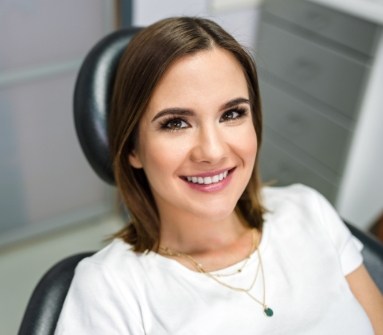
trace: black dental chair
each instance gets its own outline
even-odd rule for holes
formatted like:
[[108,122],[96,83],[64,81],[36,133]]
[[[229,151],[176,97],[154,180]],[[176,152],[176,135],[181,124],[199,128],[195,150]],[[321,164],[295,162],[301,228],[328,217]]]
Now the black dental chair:
[[[131,28],[113,33],[102,40],[92,49],[84,61],[77,79],[74,95],[74,117],[77,134],[84,153],[92,167],[101,179],[110,184],[114,184],[114,179],[108,146],[107,129],[107,119],[111,94],[116,69],[121,53],[132,37],[140,29],[136,28]],[[74,273],[75,268],[80,260],[93,254],[93,252],[89,252],[71,256],[61,261],[55,265],[45,274],[36,287],[28,303],[18,334],[23,335],[49,335],[54,333],[58,318]],[[383,293],[383,244],[353,226],[348,225],[351,231],[364,245],[363,253],[366,267]]]

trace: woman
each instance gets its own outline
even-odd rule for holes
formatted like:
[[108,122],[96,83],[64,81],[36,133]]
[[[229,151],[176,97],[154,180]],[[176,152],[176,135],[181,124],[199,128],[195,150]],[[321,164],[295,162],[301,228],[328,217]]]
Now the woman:
[[258,178],[257,155],[261,141],[261,110],[256,70],[251,58],[237,42],[217,25],[209,20],[194,18],[170,18],[152,25],[138,33],[126,49],[118,69],[109,124],[111,148],[117,185],[131,216],[131,223],[119,233],[110,245],[78,266],[58,324],[56,334],[363,334],[382,333],[383,298],[363,266],[357,244],[326,200],[314,191],[301,185],[279,188],[261,188]]

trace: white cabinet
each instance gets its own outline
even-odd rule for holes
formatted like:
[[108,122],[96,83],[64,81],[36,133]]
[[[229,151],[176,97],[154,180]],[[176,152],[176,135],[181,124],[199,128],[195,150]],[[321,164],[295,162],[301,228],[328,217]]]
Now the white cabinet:
[[[336,205],[342,216],[353,223],[365,228],[383,208],[383,189],[371,199],[366,195],[361,203],[350,192],[359,192],[352,184],[359,178],[361,184],[368,179],[366,172],[357,169],[354,162],[368,157],[355,158],[355,149],[359,144],[356,136],[362,121],[370,111],[365,108],[376,64],[379,40],[382,36],[380,24],[311,1],[295,0],[268,0],[263,4],[255,54],[260,76],[261,93],[264,113],[264,140],[261,155],[261,172],[265,181],[273,180],[277,184],[283,185],[298,182],[307,184],[317,189]],[[380,148],[376,145],[376,155],[382,157]],[[358,212],[353,212],[354,202],[358,202]],[[373,214],[370,204],[376,202]],[[380,174],[375,177],[382,180]],[[381,198],[377,202],[376,196]]]

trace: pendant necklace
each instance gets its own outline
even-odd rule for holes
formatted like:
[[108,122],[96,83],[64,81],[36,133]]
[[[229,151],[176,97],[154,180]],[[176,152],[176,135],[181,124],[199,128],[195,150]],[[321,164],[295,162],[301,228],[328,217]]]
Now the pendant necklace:
[[[258,243],[257,251],[259,262],[255,275],[249,287],[248,288],[236,287],[228,284],[219,278],[226,275],[219,274],[215,274],[204,269],[205,268],[190,255],[185,253],[179,252],[166,247],[160,247],[159,250],[160,254],[167,256],[174,257],[181,257],[191,262],[197,271],[205,275],[213,280],[217,283],[231,290],[244,293],[254,301],[261,305],[263,309],[264,314],[268,317],[272,317],[274,313],[270,307],[266,305],[266,291],[264,271],[261,255]],[[251,290],[254,286],[258,276],[259,271],[261,275],[263,291],[262,300],[258,299],[254,295],[250,293]],[[225,276],[236,274],[241,272],[246,265],[254,248],[255,231],[253,231],[252,247],[249,255],[248,255],[241,268],[237,270],[233,273],[228,274]]]

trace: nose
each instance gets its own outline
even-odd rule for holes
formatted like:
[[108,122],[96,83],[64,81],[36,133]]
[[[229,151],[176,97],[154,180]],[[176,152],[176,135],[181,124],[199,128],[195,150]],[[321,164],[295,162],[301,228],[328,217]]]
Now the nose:
[[191,152],[191,159],[195,162],[202,163],[216,164],[225,159],[228,149],[228,145],[225,140],[224,134],[220,131],[219,127],[212,126],[212,127],[201,128],[196,135],[196,139]]

